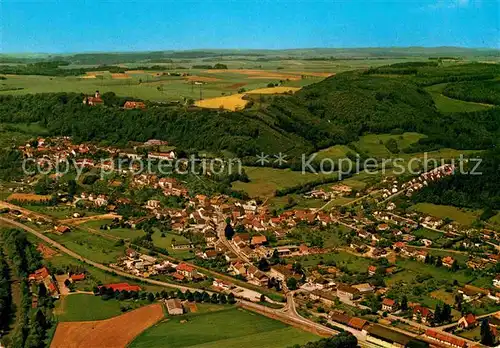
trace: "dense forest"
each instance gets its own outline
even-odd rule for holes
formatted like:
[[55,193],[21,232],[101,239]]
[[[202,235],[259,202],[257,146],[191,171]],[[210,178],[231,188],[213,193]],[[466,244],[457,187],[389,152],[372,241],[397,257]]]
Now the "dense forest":
[[3,251],[0,244],[0,336],[2,336],[2,333],[7,331],[9,327],[11,317],[12,307],[12,300],[10,282],[10,277],[8,265],[4,256]]
[[485,103],[489,104],[500,105],[500,81],[496,80],[490,81],[473,81],[461,82],[447,85],[443,92],[444,95],[453,98],[467,101]]
[[409,62],[407,63],[400,63],[389,66],[385,66],[367,70],[364,74],[375,75],[404,75],[410,80],[420,86],[428,86],[448,82],[471,81],[490,80],[500,75],[500,65],[496,64],[474,63],[444,66],[440,66],[434,62]]

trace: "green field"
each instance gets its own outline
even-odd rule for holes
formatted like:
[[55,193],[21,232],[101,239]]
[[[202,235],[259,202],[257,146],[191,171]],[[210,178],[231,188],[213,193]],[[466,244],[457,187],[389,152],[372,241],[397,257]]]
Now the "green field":
[[131,240],[138,237],[144,236],[144,231],[135,229],[127,228],[114,228],[109,230],[103,229],[102,231],[99,227],[105,224],[110,225],[113,221],[110,219],[105,219],[101,220],[94,220],[86,222],[80,225],[80,226],[94,229],[111,236],[120,238],[126,240]]
[[63,235],[57,235],[51,233],[49,237],[61,243],[69,249],[90,260],[101,263],[111,263],[116,261],[117,257],[124,255],[124,246],[115,246],[115,242],[94,234],[77,229],[73,229],[72,231]]
[[406,282],[414,281],[416,276],[420,274],[425,274],[430,275],[436,279],[441,280],[456,280],[461,283],[467,283],[476,277],[470,275],[464,270],[460,270],[456,272],[451,272],[447,267],[438,267],[421,262],[405,259],[398,259],[396,263],[397,266],[404,270],[387,279],[387,285],[394,284],[397,280],[402,280]]
[[347,153],[349,152],[353,152],[350,148],[344,145],[336,145],[325,149],[323,149],[317,152],[316,159],[320,160],[326,158],[328,158],[336,160],[343,158],[345,158]]
[[442,94],[443,89],[445,88],[447,84],[440,84],[432,86],[425,88],[431,95],[435,103],[438,110],[444,113],[461,112],[468,112],[485,110],[491,107],[487,105],[478,103],[464,101],[447,97]]
[[120,302],[114,299],[105,301],[101,299],[101,297],[88,294],[72,294],[62,298],[58,301],[56,303],[55,311],[58,321],[62,322],[69,321],[90,321],[107,319],[122,314],[120,307]]
[[96,215],[96,213],[91,212],[87,210],[74,208],[72,207],[59,205],[57,206],[30,205],[29,205],[22,205],[27,209],[47,215],[60,219],[64,219],[71,218],[74,213],[78,213],[82,216],[89,216]]
[[425,137],[425,135],[417,133],[412,133],[408,132],[400,135],[382,134],[372,134],[363,136],[357,141],[352,144],[357,147],[356,148],[369,156],[377,158],[390,158],[396,156],[388,150],[384,144],[390,139],[394,139],[397,143],[400,151],[406,148],[412,144],[418,142],[418,140]]
[[176,234],[172,232],[165,234],[165,237],[161,237],[161,232],[155,231],[152,236],[153,242],[155,246],[163,248],[167,250],[172,257],[183,259],[189,259],[193,258],[194,254],[188,250],[175,250],[171,247],[173,239],[178,243],[186,243],[190,241],[188,239],[180,235]]
[[[338,60],[321,60],[317,61],[294,59],[282,59],[278,58],[262,61],[257,61],[253,58],[240,57],[241,59],[231,59],[226,61],[217,59],[217,63],[226,64],[229,69],[245,69],[263,71],[262,75],[251,75],[236,71],[208,72],[204,69],[191,68],[195,64],[208,64],[212,65],[216,62],[207,62],[202,59],[197,59],[188,61],[178,60],[173,63],[163,63],[153,64],[165,67],[167,72],[187,73],[193,76],[210,79],[204,81],[201,92],[204,98],[213,97],[235,93],[242,87],[248,90],[266,87],[269,82],[277,83],[281,80],[286,81],[288,75],[300,76],[304,74],[317,72],[326,73],[336,73],[356,69],[362,69],[405,61],[404,57],[400,59]],[[120,96],[127,96],[156,101],[164,101],[179,100],[184,97],[188,98],[199,99],[200,95],[200,86],[193,86],[187,78],[162,75],[163,71],[136,71],[128,74],[128,78],[123,79],[115,78],[108,72],[104,72],[95,78],[82,78],[83,76],[58,77],[27,75],[10,75],[4,80],[0,81],[0,94],[15,94],[62,92],[74,92],[91,94],[98,90],[102,93],[113,92]],[[320,81],[323,77],[313,76],[308,76],[300,80],[291,79],[286,82],[285,86],[299,87]],[[128,64],[124,62],[122,66],[133,69],[138,66],[136,63]],[[93,66],[71,65],[66,68],[89,68]],[[140,62],[139,65],[146,66],[151,64]]]
[[318,180],[328,177],[336,177],[337,173],[329,174],[323,174],[303,173],[299,171],[292,171],[289,169],[279,169],[264,167],[243,167],[250,180],[248,183],[238,182],[233,183],[233,189],[238,190],[242,190],[246,192],[252,197],[270,197],[274,195],[276,190],[295,186]]
[[456,334],[459,336],[470,340],[479,342],[481,338],[481,328],[479,324],[478,326],[477,326],[471,330],[469,330],[458,333]]
[[424,228],[419,228],[411,233],[417,237],[419,237],[427,239],[434,241],[439,239],[443,237],[443,235],[442,233],[431,230]]
[[327,265],[330,262],[334,261],[337,268],[342,266],[346,266],[350,271],[357,272],[367,272],[368,266],[373,265],[373,261],[367,258],[359,257],[343,251],[339,251],[334,253],[311,255],[300,257],[294,258],[294,260],[300,262],[303,266],[308,267],[315,267],[321,262]]
[[474,210],[462,208],[452,207],[454,206],[437,205],[429,203],[418,203],[410,208],[411,210],[419,212],[433,216],[441,219],[448,218],[452,219],[452,220],[464,225],[471,225],[473,221],[477,219],[481,214],[481,210]]
[[494,225],[499,226],[500,226],[500,213],[497,214],[488,220],[488,222]]
[[186,347],[209,348],[229,347],[239,348],[254,347],[281,348],[319,339],[317,336],[288,326],[280,322],[242,309],[233,308],[231,309],[196,315],[189,315],[171,318],[147,330],[140,335],[130,344],[130,348],[151,347],[175,348]]

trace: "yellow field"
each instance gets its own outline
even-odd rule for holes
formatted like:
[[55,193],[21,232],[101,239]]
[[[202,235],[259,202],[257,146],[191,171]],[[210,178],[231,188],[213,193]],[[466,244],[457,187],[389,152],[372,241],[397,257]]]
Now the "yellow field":
[[196,101],[195,104],[196,106],[206,108],[212,108],[217,109],[221,108],[229,110],[234,111],[238,109],[243,109],[248,102],[247,100],[243,100],[242,98],[245,94],[234,94],[234,95],[218,97],[201,100]]
[[40,202],[47,201],[51,200],[52,196],[48,195],[26,194],[28,193],[12,193],[7,199],[7,201],[20,201],[25,202],[23,201]]
[[248,76],[248,78],[253,79],[269,79],[267,78],[283,79],[283,80],[287,79],[291,81],[301,80],[302,77],[301,74],[294,74],[277,72],[265,70],[245,69],[210,69],[203,72],[214,74],[227,73],[234,73]]
[[130,76],[124,73],[115,73],[111,74],[112,78],[115,79],[129,79],[130,77]]
[[279,87],[263,88],[257,89],[246,92],[246,93],[251,94],[281,94],[289,92],[293,93],[301,89],[298,87],[287,87],[281,86],[283,87]]

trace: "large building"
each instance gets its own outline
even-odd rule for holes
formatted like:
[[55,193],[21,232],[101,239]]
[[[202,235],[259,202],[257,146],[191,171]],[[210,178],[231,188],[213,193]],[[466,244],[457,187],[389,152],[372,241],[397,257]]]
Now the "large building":
[[183,312],[183,307],[181,301],[178,299],[169,299],[165,301],[169,315],[182,315],[184,311]]
[[96,91],[94,95],[95,96],[92,96],[84,97],[83,102],[83,104],[88,105],[94,106],[97,105],[102,105],[104,102],[100,95],[99,91]]

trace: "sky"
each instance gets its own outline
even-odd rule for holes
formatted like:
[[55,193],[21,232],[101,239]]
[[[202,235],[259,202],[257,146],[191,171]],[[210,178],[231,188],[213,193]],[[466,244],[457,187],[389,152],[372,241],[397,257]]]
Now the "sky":
[[49,53],[71,53],[78,52],[176,50],[209,48],[260,49],[335,47],[448,46],[500,48],[500,0],[401,0],[397,1],[359,0],[205,0],[201,1],[179,0],[120,0],[107,1],[53,0],[0,0],[0,53],[40,52]]

